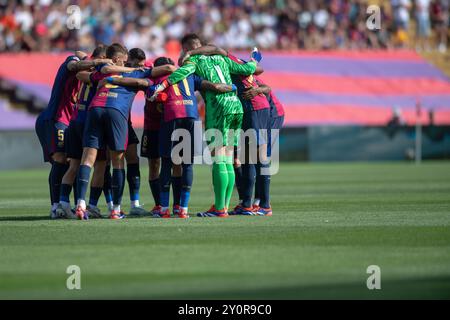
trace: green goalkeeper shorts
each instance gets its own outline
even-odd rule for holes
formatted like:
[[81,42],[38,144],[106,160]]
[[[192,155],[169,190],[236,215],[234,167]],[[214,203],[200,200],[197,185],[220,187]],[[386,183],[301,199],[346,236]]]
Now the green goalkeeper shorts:
[[238,146],[239,139],[242,125],[243,113],[238,113],[236,114],[230,114],[220,115],[216,118],[208,119],[205,124],[206,130],[206,139],[209,147],[232,146]]

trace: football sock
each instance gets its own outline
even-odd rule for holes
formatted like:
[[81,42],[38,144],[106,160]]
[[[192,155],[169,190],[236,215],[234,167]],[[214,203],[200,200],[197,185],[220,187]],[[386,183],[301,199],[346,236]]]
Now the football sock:
[[251,207],[251,203],[253,191],[255,183],[255,165],[253,164],[242,164],[242,172],[243,176],[242,183],[243,187],[242,190],[243,194],[242,201],[243,199],[242,206],[246,208]]
[[[119,208],[122,201],[123,192],[125,183],[125,170],[123,169],[115,169],[114,167],[112,177],[112,192],[114,208],[115,212],[118,206]],[[120,211],[120,207],[119,210],[117,211]]]
[[108,211],[109,211],[113,210],[114,206],[113,201],[111,201],[107,203]]
[[53,170],[53,166],[52,164],[51,169],[49,173],[48,180],[49,187],[50,199],[51,203],[49,203],[53,206],[54,203],[56,202],[53,197],[52,183],[51,182]]
[[[261,192],[262,178],[260,174],[260,170],[258,164],[256,167],[256,174],[255,187],[255,191],[254,198],[255,198],[253,203],[257,205],[259,205],[259,200],[261,197]],[[258,203],[256,203],[257,201],[258,199]]]
[[60,192],[62,179],[69,166],[68,164],[64,164],[56,162],[55,161],[52,165],[53,169],[52,171],[51,180],[53,196],[53,201],[58,202],[59,202],[60,198]]
[[255,187],[255,191],[253,205],[258,206],[260,205],[261,191],[262,184],[263,182],[260,173],[261,172],[259,164],[256,167],[256,174]]
[[78,172],[77,177],[77,189],[78,187],[77,195],[78,193],[77,205],[80,205],[84,210],[86,207],[85,200],[90,177],[91,167],[90,167],[86,165],[81,165]]
[[89,205],[95,207],[97,207],[98,203],[98,201],[102,193],[103,189],[102,187],[93,187],[91,186],[90,190]]
[[127,167],[127,179],[129,187],[130,201],[135,204],[137,203],[133,201],[139,200],[140,180],[140,174],[139,163],[134,163],[132,164],[128,164]]
[[182,174],[181,185],[180,206],[186,210],[187,212],[188,205],[190,198],[190,193],[193,181],[193,165],[191,164],[183,164],[182,166],[183,170]]
[[157,179],[151,180],[149,180],[150,189],[156,206],[161,204],[160,195],[161,189],[160,184],[160,180],[158,177]]
[[239,197],[240,201],[242,198],[242,166],[240,166],[235,168],[234,167],[235,177],[235,183],[236,187]]
[[216,156],[212,168],[213,185],[215,197],[215,210],[223,210],[225,205],[226,192],[228,185],[228,173],[225,161],[225,157],[221,156]]
[[130,201],[130,204],[131,208],[136,208],[140,207],[140,203],[139,200],[134,200]]
[[72,189],[72,186],[68,184],[61,184],[60,193],[60,199],[59,197],[60,203],[63,202],[70,203],[70,193]]
[[[261,174],[261,170],[265,168],[269,168],[271,164],[257,164],[258,168],[260,180],[260,192],[261,190],[260,199],[260,207],[265,208],[270,208],[270,184],[271,176],[269,175],[265,175]],[[266,171],[268,170],[263,170]]]
[[173,194],[173,205],[180,205],[181,189],[182,183],[182,177],[176,177],[172,176],[171,179],[172,188]]
[[58,203],[54,203],[51,207],[51,210],[54,211],[57,209]]
[[229,208],[231,199],[233,192],[235,181],[235,171],[233,165],[233,158],[231,157],[227,157],[226,161],[226,165],[228,177],[228,183],[226,191],[225,202],[225,207]]
[[172,163],[170,158],[163,157],[161,162],[160,181],[160,204],[163,208],[165,211],[169,206],[169,198],[171,177]]
[[[77,198],[78,200],[77,190],[76,177],[75,179],[72,186],[73,194],[74,203],[76,204]],[[70,192],[69,193],[70,195]]]
[[110,165],[107,165],[105,169],[104,180],[103,190],[105,198],[106,203],[107,203],[109,211],[110,210],[112,210],[112,196],[111,183],[112,185],[111,169]]

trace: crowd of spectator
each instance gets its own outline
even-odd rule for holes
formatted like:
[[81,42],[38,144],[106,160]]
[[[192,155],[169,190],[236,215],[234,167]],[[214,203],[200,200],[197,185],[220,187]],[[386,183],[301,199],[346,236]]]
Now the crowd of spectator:
[[[81,48],[88,50],[98,43],[122,42],[127,47],[141,47],[151,56],[160,55],[177,46],[176,41],[188,32],[196,32],[207,41],[226,48],[246,49],[256,46],[266,49],[293,50],[298,49],[350,49],[415,47],[419,50],[433,50],[446,51],[449,32],[449,22],[450,0],[91,0],[62,0],[58,1],[44,0],[0,0],[0,51],[54,51]],[[381,8],[380,15],[381,29],[371,30],[365,25],[368,18],[367,7],[374,3]],[[78,5],[80,10],[68,11],[69,5]]]

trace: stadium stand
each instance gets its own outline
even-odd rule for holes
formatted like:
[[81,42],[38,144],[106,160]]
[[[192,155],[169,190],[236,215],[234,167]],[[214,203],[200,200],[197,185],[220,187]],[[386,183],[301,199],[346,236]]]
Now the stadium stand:
[[[382,125],[388,123],[394,108],[400,109],[405,123],[414,124],[416,119],[415,110],[417,102],[426,110],[433,110],[435,114],[435,124],[450,124],[450,81],[441,71],[427,62],[413,51],[402,50],[390,52],[381,51],[377,52],[369,51],[362,52],[340,51],[281,53],[266,53],[262,64],[266,71],[263,77],[273,88],[286,108],[286,126],[297,126],[327,124]],[[0,63],[0,77],[7,80],[21,90],[41,101],[48,101],[54,75],[65,54],[37,54],[3,54]],[[142,125],[143,117],[143,95],[137,98],[133,112],[133,119],[136,126]],[[423,123],[429,122],[425,111],[422,116]],[[239,54],[245,57],[244,53]]]
[[[97,43],[122,42],[128,47],[142,46],[147,54],[160,55],[168,49],[175,47],[173,39],[179,39],[186,32],[197,32],[207,40],[227,48],[238,49],[250,48],[255,45],[265,49],[293,50],[298,49],[325,49],[402,48],[410,46],[423,50],[437,49],[443,53],[447,46],[449,19],[449,0],[262,0],[145,0],[61,1],[39,0],[7,1],[2,0],[0,4],[0,51],[57,51],[83,48],[90,49]],[[381,10],[382,28],[376,32],[366,29],[367,5],[377,4]],[[73,4],[80,5],[80,30],[66,28],[68,17],[67,7]]]
[[[129,48],[140,47],[146,52],[150,64],[158,55],[168,55],[176,61],[180,50],[179,40],[185,32],[196,32],[206,40],[223,47],[244,58],[248,56],[248,50],[256,45],[264,52],[263,66],[266,71],[262,78],[274,89],[286,108],[286,129],[282,147],[289,147],[292,138],[290,153],[285,153],[286,159],[337,159],[335,155],[317,156],[320,150],[332,150],[332,148],[322,148],[333,131],[335,137],[364,136],[363,127],[385,127],[395,115],[401,125],[415,125],[417,104],[422,107],[421,122],[426,125],[446,126],[450,125],[450,56],[447,46],[449,34],[449,0],[196,0],[116,0],[70,1],[30,0],[12,1],[0,0],[0,95],[3,101],[0,105],[1,116],[0,131],[19,129],[32,130],[34,116],[46,105],[57,68],[71,50],[80,49],[90,52],[97,43],[122,42]],[[381,31],[370,31],[365,24],[367,17],[366,9],[371,3],[381,7]],[[79,5],[81,12],[80,28],[69,30],[67,7],[71,4]],[[142,94],[137,96],[132,116],[135,126],[142,126],[144,100]],[[369,142],[362,140],[369,145],[381,141],[380,134],[392,143],[392,135],[376,131]],[[403,151],[389,157],[389,150],[379,149],[379,158],[398,159],[403,157]],[[402,150],[410,143],[411,133],[406,131],[401,148],[390,145],[392,149]],[[449,138],[446,134],[445,143],[435,148],[446,150]],[[348,126],[348,131],[343,127],[330,129],[333,125]],[[314,140],[315,151],[307,150],[312,144]],[[433,157],[440,152],[430,151],[429,156]],[[350,155],[348,159],[362,159]]]

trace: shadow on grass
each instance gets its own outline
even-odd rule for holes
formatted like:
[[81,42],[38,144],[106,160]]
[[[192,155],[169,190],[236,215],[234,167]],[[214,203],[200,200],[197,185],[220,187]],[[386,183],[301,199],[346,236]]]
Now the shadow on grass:
[[51,220],[50,217],[46,216],[0,216],[0,222],[5,221],[40,221]]
[[227,300],[246,299],[280,300],[315,299],[327,299],[337,300],[364,299],[364,300],[379,299],[450,299],[450,277],[430,277],[428,278],[394,280],[386,280],[382,282],[380,290],[369,290],[366,286],[366,282],[358,283],[348,283],[324,285],[317,285],[274,287],[269,287],[257,289],[245,289],[229,291],[215,291],[182,295],[160,296],[155,299],[208,299],[223,299]]
[[[0,216],[0,222],[7,221],[15,222],[20,221],[42,221],[49,220],[47,221],[70,220],[72,219],[52,219],[48,216],[27,216],[19,215],[17,216]],[[152,218],[154,217],[149,216],[133,216],[127,215],[125,219],[135,219]],[[108,220],[108,216],[104,216],[102,219],[94,218],[88,219],[91,220]],[[78,219],[73,219],[76,220]]]

